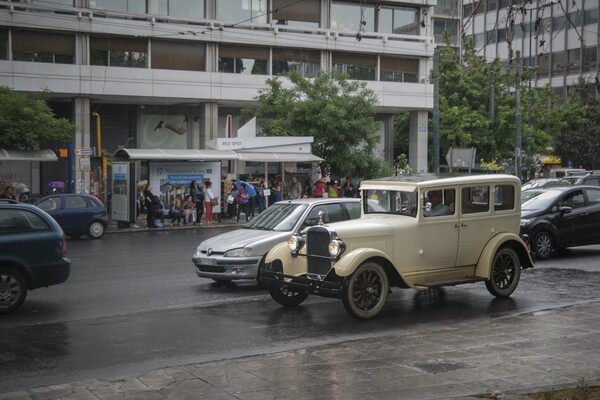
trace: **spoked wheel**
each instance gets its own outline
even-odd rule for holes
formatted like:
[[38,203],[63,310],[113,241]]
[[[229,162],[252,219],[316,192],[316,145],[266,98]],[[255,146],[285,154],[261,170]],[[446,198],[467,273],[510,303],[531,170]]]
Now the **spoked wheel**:
[[534,250],[537,259],[545,259],[549,258],[553,250],[553,238],[549,233],[545,231],[541,231],[536,234],[533,241]]
[[87,232],[87,236],[91,239],[98,239],[102,237],[103,236],[105,231],[105,227],[103,223],[98,221],[92,221],[88,227]]
[[357,318],[364,319],[374,318],[382,309],[386,302],[389,289],[389,281],[384,269],[378,264],[374,262],[365,262],[350,276],[344,279],[342,291],[342,298],[344,306],[348,313]]
[[278,282],[268,282],[268,289],[271,296],[275,301],[282,305],[286,307],[295,307],[300,305],[308,297],[308,293],[290,288],[286,285]]
[[0,268],[0,314],[10,313],[20,307],[26,298],[27,292],[27,287],[24,279],[18,271],[7,268]]
[[494,257],[490,277],[485,283],[488,290],[491,294],[497,297],[507,297],[511,295],[517,287],[520,279],[521,269],[519,257],[513,249],[506,247],[499,249]]

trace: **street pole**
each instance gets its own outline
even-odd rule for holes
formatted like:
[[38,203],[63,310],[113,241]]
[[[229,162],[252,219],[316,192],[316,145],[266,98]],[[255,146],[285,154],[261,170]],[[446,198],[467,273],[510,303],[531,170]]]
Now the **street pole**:
[[520,84],[522,69],[522,65],[521,52],[516,50],[516,60],[517,64],[516,83],[515,87],[516,107],[516,119],[515,123],[516,129],[515,157],[515,175],[521,180],[521,166],[522,144],[522,128],[521,107],[520,88]]
[[437,174],[440,172],[439,165],[439,116],[440,112],[439,105],[439,54],[437,50],[434,52],[433,63],[433,96],[434,106],[432,119],[433,137],[433,172]]
[[93,111],[92,115],[96,118],[97,128],[97,156],[101,158],[101,162],[100,171],[98,177],[98,183],[99,181],[98,190],[98,197],[106,206],[106,196],[104,195],[103,184],[105,180],[103,174],[107,170],[105,165],[106,161],[102,153],[101,138],[101,118],[99,114]]
[[529,180],[533,178],[531,175],[532,171],[532,162],[533,161],[532,148],[532,86],[531,82],[533,69],[532,68],[533,59],[532,52],[532,10],[529,10],[529,51],[528,74],[528,126],[527,149],[527,179]]

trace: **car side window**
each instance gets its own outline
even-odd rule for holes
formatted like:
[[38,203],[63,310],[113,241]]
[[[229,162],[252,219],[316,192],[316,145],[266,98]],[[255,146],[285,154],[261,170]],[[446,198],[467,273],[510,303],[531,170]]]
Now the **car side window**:
[[600,190],[593,189],[589,189],[585,191],[588,199],[588,203],[591,205],[595,205],[600,204]]
[[49,230],[50,229],[47,223],[39,216],[29,211],[23,210],[2,210],[0,213],[0,234],[9,233],[14,233]]
[[582,190],[577,190],[566,195],[561,199],[559,201],[559,205],[566,206],[573,208],[573,209],[583,207],[585,206],[585,201],[584,196]]
[[489,186],[485,185],[483,186],[473,186],[463,187],[462,191],[461,208],[462,214],[468,214],[486,212],[489,210],[490,193]]
[[84,198],[79,196],[69,196],[65,197],[65,208],[67,209],[86,208],[87,204]]
[[514,209],[515,191],[513,185],[499,185],[495,187],[494,206],[494,211],[509,210]]
[[51,211],[60,209],[60,198],[52,197],[47,199],[40,202],[40,203],[36,205],[41,209],[45,211]]
[[345,220],[344,213],[339,202],[334,204],[317,205],[310,211],[303,224],[303,227],[313,226],[318,224],[321,218],[319,215],[319,211],[323,211],[322,219],[324,224],[342,221]]
[[346,202],[348,203],[344,203],[344,205],[349,215],[350,220],[351,219],[355,219],[360,218],[361,212],[361,204],[358,202]]

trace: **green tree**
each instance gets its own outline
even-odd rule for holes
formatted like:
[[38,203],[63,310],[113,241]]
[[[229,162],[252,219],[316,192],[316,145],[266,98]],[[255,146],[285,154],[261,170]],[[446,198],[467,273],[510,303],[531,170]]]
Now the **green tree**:
[[557,132],[554,137],[554,148],[555,154],[559,155],[565,164],[570,162],[576,167],[580,166],[589,169],[600,169],[600,103],[589,93],[586,80],[580,79],[568,100],[563,106],[559,108],[557,113],[562,123],[557,126]]
[[313,153],[323,159],[319,166],[321,174],[326,175],[368,178],[391,174],[389,167],[375,156],[373,151],[379,140],[374,108],[377,103],[377,98],[374,92],[366,88],[366,82],[349,81],[346,75],[332,72],[322,73],[312,79],[305,78],[296,73],[290,73],[288,77],[291,85],[284,85],[283,79],[277,77],[269,79],[265,88],[259,91],[257,108],[250,112],[256,115],[263,134],[269,136],[314,136]]
[[[467,42],[462,56],[449,46],[439,48],[440,70],[440,156],[442,160],[450,147],[475,147],[477,151],[477,158],[489,163],[497,161],[512,163],[515,151],[516,119],[516,103],[514,94],[517,81],[516,68],[512,65],[505,69],[497,59],[489,63],[473,49],[472,42]],[[554,100],[550,88],[532,88],[530,93],[526,84],[528,75],[521,75],[521,106],[523,141],[523,151],[527,150],[527,142],[529,135],[529,112],[531,112],[531,152],[535,154],[546,151],[552,140],[552,131],[556,129],[557,118],[551,106]]]
[[42,98],[31,98],[5,87],[0,87],[0,148],[15,150],[30,150],[39,148],[40,144],[53,143],[64,144],[70,142],[76,127],[69,120],[56,118],[51,110]]

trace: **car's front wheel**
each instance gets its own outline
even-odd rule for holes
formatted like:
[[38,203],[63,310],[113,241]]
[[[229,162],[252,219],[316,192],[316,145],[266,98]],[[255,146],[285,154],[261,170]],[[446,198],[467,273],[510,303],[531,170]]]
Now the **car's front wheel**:
[[520,279],[521,268],[520,264],[520,260],[516,252],[512,249],[508,247],[504,247],[497,251],[497,252],[493,259],[490,277],[485,283],[488,290],[491,294],[497,297],[507,297],[511,295],[517,287]]
[[270,294],[273,299],[278,303],[286,307],[295,307],[300,305],[308,297],[308,293],[301,291],[293,289],[284,284],[281,284],[277,282],[269,282],[267,285]]
[[545,259],[549,258],[553,250],[554,245],[552,236],[548,232],[544,231],[539,231],[534,237],[533,243],[534,249],[535,254],[537,259]]
[[87,229],[87,236],[91,239],[97,239],[101,238],[104,234],[105,230],[105,227],[103,223],[99,221],[94,221],[89,224],[89,225]]
[[357,318],[364,319],[368,319],[376,316],[382,309],[386,303],[389,290],[389,283],[387,275],[382,266],[377,263],[368,261],[360,265],[352,275],[344,279],[342,290],[342,298],[344,306],[348,313]]
[[0,314],[9,313],[19,308],[23,303],[27,294],[27,287],[24,279],[18,271],[13,269],[3,267],[5,268],[0,268]]

